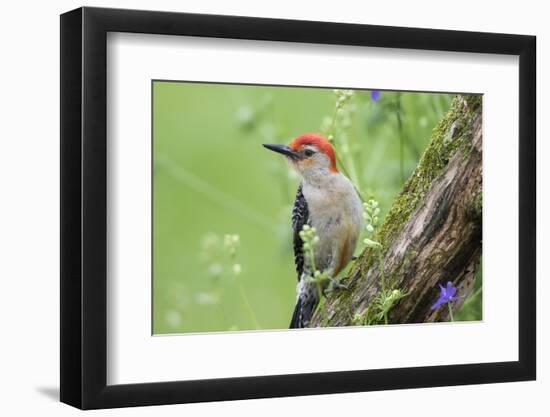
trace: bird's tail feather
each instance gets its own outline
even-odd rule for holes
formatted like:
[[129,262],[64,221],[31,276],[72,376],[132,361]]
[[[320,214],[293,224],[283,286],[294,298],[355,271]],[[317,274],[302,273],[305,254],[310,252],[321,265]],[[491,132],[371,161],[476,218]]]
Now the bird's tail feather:
[[306,299],[302,299],[302,297],[298,297],[296,305],[294,310],[289,328],[291,329],[296,328],[304,328],[309,322],[314,312],[317,305],[317,300],[312,297]]

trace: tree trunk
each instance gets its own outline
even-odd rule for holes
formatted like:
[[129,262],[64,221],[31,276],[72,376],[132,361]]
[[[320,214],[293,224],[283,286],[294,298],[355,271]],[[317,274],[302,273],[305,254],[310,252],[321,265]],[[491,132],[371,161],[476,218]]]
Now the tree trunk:
[[[414,323],[447,320],[448,309],[444,307],[432,310],[431,306],[438,298],[440,291],[438,284],[446,284],[449,280],[458,289],[457,294],[460,298],[454,304],[455,311],[473,287],[482,252],[482,115],[480,96],[457,96],[453,101],[451,108],[433,131],[431,141],[419,163],[390,210],[383,225],[379,228],[372,239],[381,243],[381,264],[378,250],[369,248],[364,250],[351,268],[347,283],[348,289],[334,292],[317,311],[310,323],[310,327],[367,324],[362,320],[369,312],[368,306],[374,305],[383,285],[385,290],[398,289],[406,294],[392,306],[387,316],[388,323]],[[383,266],[384,279],[382,284],[381,265]]]

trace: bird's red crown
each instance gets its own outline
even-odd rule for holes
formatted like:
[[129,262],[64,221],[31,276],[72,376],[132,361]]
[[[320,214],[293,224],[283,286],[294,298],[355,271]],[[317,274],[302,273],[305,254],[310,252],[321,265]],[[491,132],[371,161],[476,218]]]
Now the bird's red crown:
[[304,145],[312,145],[316,147],[320,152],[324,153],[328,157],[330,161],[330,165],[329,170],[334,173],[338,172],[336,164],[336,157],[334,149],[331,143],[327,139],[322,136],[318,134],[312,133],[306,133],[294,139],[289,146],[291,148],[295,151],[299,151]]

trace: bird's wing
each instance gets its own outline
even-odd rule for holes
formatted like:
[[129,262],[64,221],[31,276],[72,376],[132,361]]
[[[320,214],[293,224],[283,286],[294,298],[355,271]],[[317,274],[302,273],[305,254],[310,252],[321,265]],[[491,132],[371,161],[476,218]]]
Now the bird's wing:
[[302,191],[302,186],[300,183],[296,196],[292,212],[293,243],[294,249],[295,264],[298,280],[299,281],[304,270],[304,259],[302,247],[303,243],[298,233],[302,230],[303,226],[309,222],[309,214],[308,205]]

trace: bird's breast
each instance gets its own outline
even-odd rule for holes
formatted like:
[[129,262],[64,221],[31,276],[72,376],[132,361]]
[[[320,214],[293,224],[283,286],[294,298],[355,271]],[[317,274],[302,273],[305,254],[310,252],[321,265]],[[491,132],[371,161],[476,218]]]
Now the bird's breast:
[[311,226],[315,228],[320,241],[315,250],[315,257],[319,269],[324,269],[330,267],[339,270],[345,266],[353,254],[362,225],[362,208],[360,200],[350,182],[346,179],[347,183],[335,184],[331,187],[320,188],[304,186],[303,192],[309,208],[309,219]]

